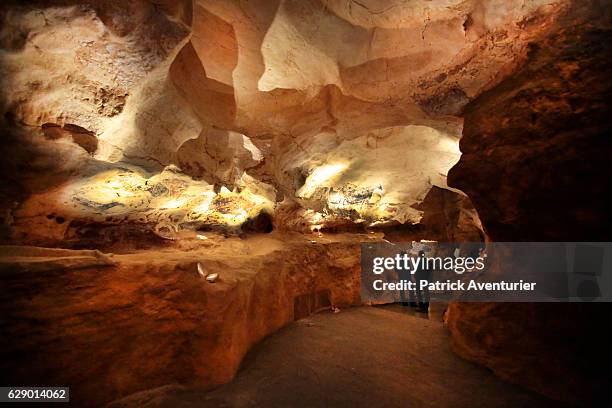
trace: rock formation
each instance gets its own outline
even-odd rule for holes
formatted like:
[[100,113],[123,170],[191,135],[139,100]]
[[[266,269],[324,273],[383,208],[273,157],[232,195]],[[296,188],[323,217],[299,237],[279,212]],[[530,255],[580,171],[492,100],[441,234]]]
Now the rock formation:
[[[4,290],[0,310],[7,325],[2,337],[3,382],[14,384],[30,383],[45,384],[52,378],[54,382],[71,385],[71,399],[83,406],[97,406],[132,393],[170,383],[181,383],[210,387],[228,382],[232,379],[245,353],[253,344],[296,318],[305,317],[319,308],[359,304],[359,256],[357,238],[346,235],[314,245],[304,235],[285,235],[248,240],[210,235],[203,245],[196,246],[197,237],[184,238],[177,248],[112,256],[112,263],[103,263],[83,251],[41,249],[3,259],[0,265]],[[31,268],[42,257],[58,257],[50,269]],[[208,273],[218,273],[218,279],[212,284],[197,272],[197,262]],[[24,270],[15,274],[17,266]]]
[[[4,207],[10,211],[15,203],[7,196],[25,196],[44,191],[47,203],[62,203],[61,198],[47,196],[54,186],[79,183],[84,167],[101,172],[113,166],[140,166],[149,173],[160,173],[165,166],[175,165],[198,184],[250,189],[245,174],[277,191],[274,203],[282,202],[316,212],[312,226],[356,223],[368,226],[420,223],[424,211],[417,208],[433,186],[448,189],[446,174],[459,158],[458,143],[462,126],[461,113],[468,102],[500,82],[525,59],[529,43],[547,32],[568,3],[536,1],[507,3],[487,0],[418,2],[408,5],[393,1],[344,2],[332,1],[259,1],[243,4],[237,1],[117,2],[100,0],[91,2],[45,1],[6,5],[2,12],[3,128],[8,129],[7,150],[15,158],[4,164],[7,174],[20,172],[4,195]],[[38,211],[81,222],[91,220],[88,213],[65,212],[65,203]]]
[[[525,65],[501,83],[466,106],[463,137],[461,141],[462,158],[449,174],[450,184],[468,193],[478,211],[487,234],[495,241],[609,241],[610,199],[607,193],[612,146],[608,136],[612,125],[607,100],[611,91],[609,82],[612,51],[608,40],[610,33],[610,9],[600,2],[585,2],[574,7],[562,19],[562,28],[531,47]],[[488,366],[504,378],[517,382],[554,398],[591,406],[604,395],[607,386],[598,379],[605,378],[606,347],[598,333],[607,313],[603,305],[479,304],[456,304],[449,308],[448,319],[456,350],[460,355]]]
[[[248,347],[288,322],[328,306],[360,304],[358,243],[365,240],[514,241],[607,240],[610,220],[607,194],[610,155],[608,97],[610,89],[610,10],[608,0],[186,0],[33,0],[27,2],[8,0],[0,8],[0,127],[3,158],[0,162],[0,243],[12,245],[0,251],[2,279],[11,290],[3,292],[2,310],[9,328],[0,348],[16,381],[56,376],[99,404],[142,390],[176,382],[209,387],[230,381]],[[491,368],[499,375],[556,399],[576,403],[597,393],[584,366],[594,359],[577,337],[547,349],[548,340],[582,329],[591,340],[600,309],[566,307],[567,322],[546,323],[559,309],[535,305],[451,304],[446,317],[457,354]],[[208,281],[197,272],[197,262],[218,278]],[[47,247],[12,255],[15,245]],[[578,366],[576,378],[560,379],[570,366]],[[586,312],[595,315],[578,328],[572,325]],[[23,359],[30,350],[34,370],[28,371]],[[68,249],[112,251],[114,256]]]

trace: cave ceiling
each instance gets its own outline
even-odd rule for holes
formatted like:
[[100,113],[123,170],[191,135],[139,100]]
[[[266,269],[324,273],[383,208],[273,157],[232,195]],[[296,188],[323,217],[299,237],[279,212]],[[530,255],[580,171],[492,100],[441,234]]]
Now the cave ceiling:
[[273,213],[283,206],[294,209],[287,213],[307,220],[312,227],[341,219],[368,225],[418,223],[424,214],[420,205],[433,187],[451,190],[446,183],[447,172],[459,159],[463,107],[516,70],[528,53],[529,45],[548,32],[570,1],[530,0],[357,0],[277,0],[113,1],[93,0],[86,2],[62,1],[9,2],[0,13],[0,75],[7,173],[20,174],[18,186],[29,195],[16,214],[29,219],[52,213],[70,219],[85,219],[97,222],[146,222],[158,225],[200,224],[235,226],[262,211]]

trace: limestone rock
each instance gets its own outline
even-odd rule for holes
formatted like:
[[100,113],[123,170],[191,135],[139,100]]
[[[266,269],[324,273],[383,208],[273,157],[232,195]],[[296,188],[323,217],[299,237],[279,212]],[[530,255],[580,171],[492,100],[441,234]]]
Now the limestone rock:
[[[50,248],[19,246],[12,246],[0,246],[0,270],[5,276],[12,273],[37,273],[41,272],[98,267],[111,266],[116,264],[109,255],[104,254],[97,250],[70,250]],[[28,279],[24,275],[23,279]]]
[[[609,8],[599,2],[578,2],[559,23],[563,26],[544,40],[531,45],[527,60],[522,68],[466,107],[464,135],[461,141],[462,158],[449,174],[449,183],[467,193],[477,209],[487,234],[495,241],[545,241],[608,240],[610,223],[608,186],[611,145],[608,137],[611,125],[608,105],[612,51],[608,38],[610,34]],[[538,391],[552,398],[587,406],[604,397],[607,385],[601,381],[610,376],[604,372],[606,359],[600,331],[607,312],[603,305],[488,304],[454,303],[449,306],[448,321],[455,349],[461,356],[485,365],[502,377]]]
[[[52,188],[70,189],[84,169],[97,166],[92,160],[141,166],[144,172],[158,171],[171,164],[199,181],[233,190],[246,175],[275,189],[279,203],[285,197],[328,218],[327,224],[381,225],[420,222],[423,213],[417,208],[434,186],[448,188],[445,175],[458,158],[457,142],[461,134],[463,110],[467,104],[511,74],[526,57],[529,41],[536,41],[551,29],[570,0],[546,1],[541,0],[501,2],[494,0],[397,2],[391,1],[344,2],[323,0],[243,1],[121,2],[94,0],[86,3],[37,1],[25,6],[13,1],[3,9],[0,48],[2,80],[2,127],[10,134],[11,150],[23,157],[23,152],[70,149],[78,162],[57,163],[55,154],[48,155],[45,177],[32,176],[38,184],[18,182],[5,196],[23,196]],[[317,174],[339,164],[348,166],[336,180],[323,183],[319,191],[307,192]],[[26,181],[34,172],[9,163],[7,172],[22,171]],[[381,155],[391,157],[380,164]]]
[[[246,350],[265,335],[318,308],[359,303],[357,240],[410,239],[416,234],[442,240],[608,240],[610,220],[608,199],[610,150],[608,100],[610,93],[609,3],[597,0],[222,0],[88,0],[5,1],[0,12],[0,128],[2,148],[0,198],[2,243],[63,247],[118,249],[117,265],[98,265],[91,255],[50,255],[53,279],[33,273],[24,280],[2,274],[7,286],[0,304],[9,332],[0,349],[11,358],[2,369],[23,384],[43,383],[50,375],[98,403],[172,382],[213,386],[231,380]],[[548,339],[565,335],[571,326],[550,324],[551,309],[537,305],[450,305],[448,322],[458,354],[494,369],[499,375],[556,398],[577,402],[577,383],[552,381],[571,364],[562,353],[573,354],[572,344],[547,349]],[[379,227],[383,232],[334,242],[322,232]],[[197,273],[196,262],[201,262],[207,276],[223,273],[212,286]],[[244,233],[269,232],[275,228],[281,238],[260,234],[254,245]],[[557,366],[546,369],[534,353],[545,353]],[[589,318],[572,330],[595,332]],[[524,341],[524,347],[512,348],[515,337]],[[32,363],[20,361],[33,350]],[[577,362],[594,361],[588,353]],[[242,242],[230,234],[244,234]]]
[[[5,330],[1,340],[3,374],[10,373],[10,383],[17,385],[54,381],[71,387],[71,400],[95,407],[135,392],[174,382],[210,388],[230,381],[248,349],[267,335],[311,310],[300,308],[303,299],[322,305],[350,305],[359,303],[359,261],[357,236],[346,236],[314,246],[300,234],[278,236],[270,235],[251,240],[217,238],[221,245],[195,248],[191,250],[140,251],[112,257],[117,265],[106,267],[91,267],[55,272],[52,278],[47,274],[1,274],[3,290],[0,304]],[[224,275],[213,284],[208,283],[195,272],[198,261],[208,273]],[[62,256],[48,252],[46,257]],[[23,324],[35,320],[37,325]]]
[[612,61],[612,51],[606,41],[610,28],[596,2],[590,5],[576,6],[565,18],[565,26],[543,41],[531,45],[528,59],[520,70],[466,107],[464,129],[461,144],[462,157],[450,173],[450,184],[461,189],[471,197],[490,236],[498,241],[529,240],[556,241],[603,240],[609,237],[610,201],[605,199],[609,172],[600,172],[612,158],[609,139],[605,135],[610,126],[607,100],[610,92],[609,72],[604,65]]

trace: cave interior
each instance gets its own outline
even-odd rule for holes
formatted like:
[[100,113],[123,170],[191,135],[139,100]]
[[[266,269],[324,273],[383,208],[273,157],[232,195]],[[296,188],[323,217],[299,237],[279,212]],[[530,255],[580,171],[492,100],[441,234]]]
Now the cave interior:
[[[445,242],[610,241],[611,118],[608,99],[612,85],[612,3],[607,0],[129,0],[9,0],[0,5],[0,126],[2,151],[0,192],[1,358],[4,385],[67,385],[79,406],[180,406],[206,406],[207,393],[233,385],[232,399],[241,394],[236,375],[259,343],[282,330],[304,330],[294,326],[322,314],[410,324],[437,325],[430,345],[417,335],[405,348],[449,348],[448,358],[487,368],[491,378],[514,387],[503,390],[544,404],[594,405],[609,384],[607,344],[601,330],[609,316],[603,304],[432,303],[429,313],[402,314],[364,305],[360,296],[360,244],[366,242]],[[457,396],[441,394],[436,405],[473,406]],[[323,406],[348,406],[341,398]],[[526,402],[508,397],[508,407]],[[351,325],[339,321],[335,327],[349,330]],[[229,406],[252,406],[233,399]],[[277,406],[300,405],[294,399]],[[331,392],[350,393],[339,385]],[[451,380],[434,377],[435,385]]]

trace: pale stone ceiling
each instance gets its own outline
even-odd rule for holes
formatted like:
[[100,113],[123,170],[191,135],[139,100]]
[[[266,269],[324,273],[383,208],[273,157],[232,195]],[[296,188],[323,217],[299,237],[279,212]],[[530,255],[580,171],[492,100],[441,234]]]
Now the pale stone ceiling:
[[[84,161],[125,162],[159,172],[166,165],[175,164],[199,183],[222,184],[231,189],[242,181],[244,172],[277,190],[277,200],[283,197],[308,209],[323,210],[356,220],[418,222],[422,212],[416,209],[433,185],[446,188],[446,174],[459,158],[458,142],[462,128],[461,110],[468,102],[500,81],[525,58],[528,43],[544,33],[568,1],[518,0],[415,1],[267,0],[201,0],[178,2],[130,2],[95,1],[89,5],[71,5],[66,1],[4,10],[1,40],[3,107],[26,132],[39,132],[41,124],[76,125],[98,138],[96,151],[73,164],[72,173],[77,176]],[[334,178],[322,181],[308,198],[300,192],[319,167],[339,164],[347,165]],[[358,202],[359,210],[348,215],[329,194],[364,192],[369,198]],[[67,144],[65,153],[82,157],[78,147]],[[43,145],[58,142],[35,136],[33,143]],[[371,198],[374,190],[381,198]]]

